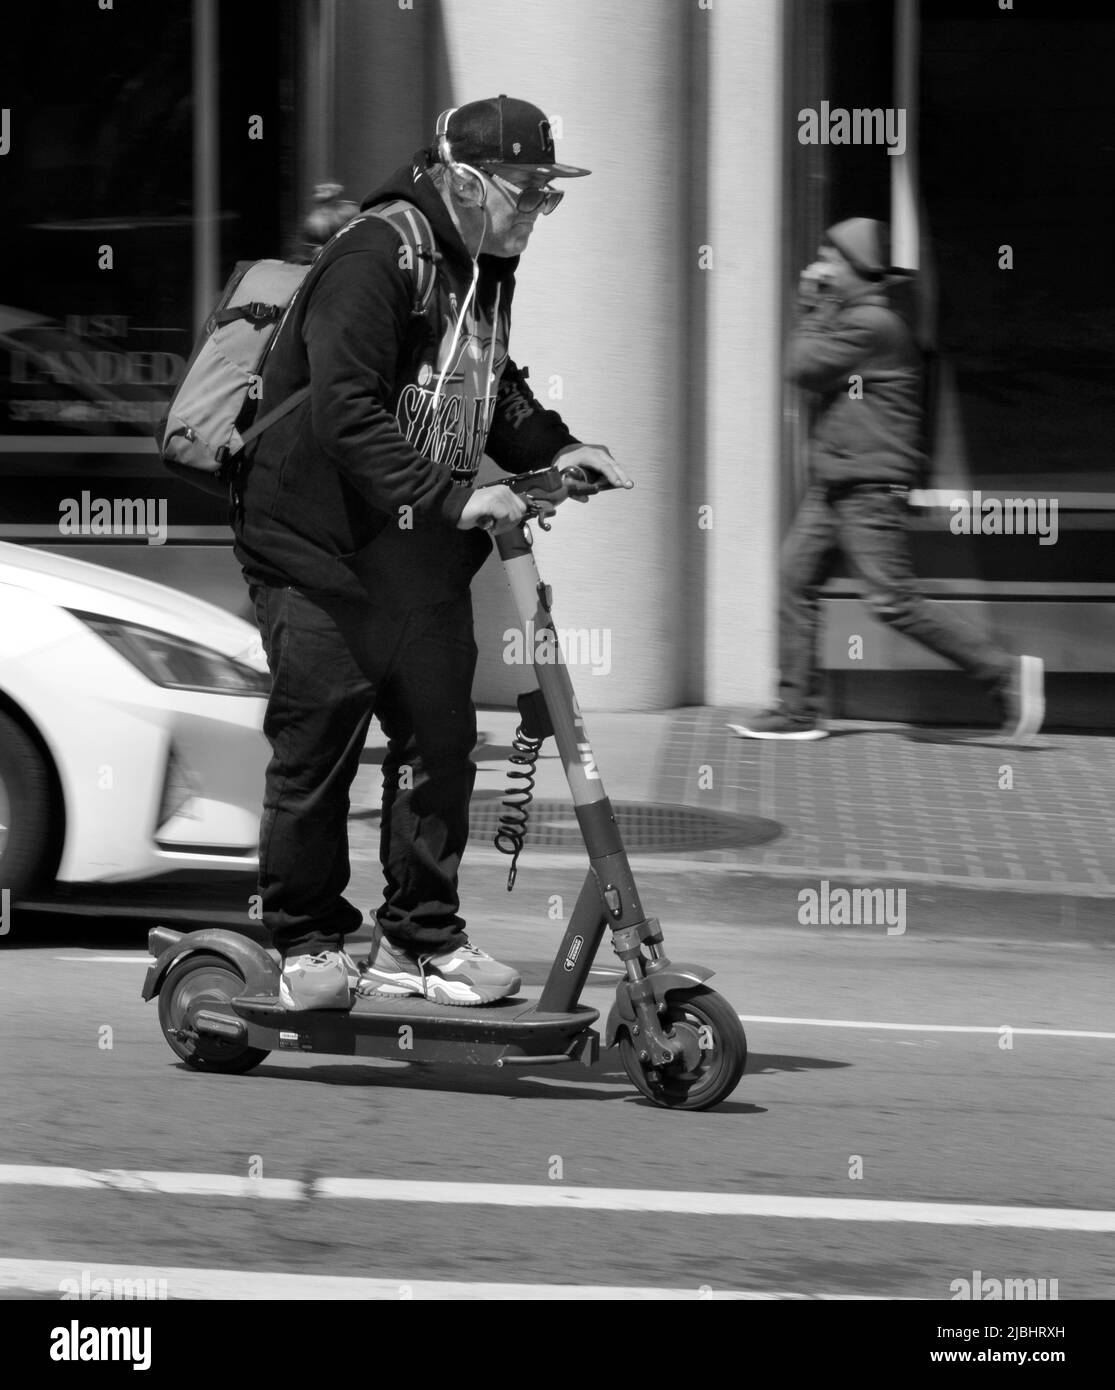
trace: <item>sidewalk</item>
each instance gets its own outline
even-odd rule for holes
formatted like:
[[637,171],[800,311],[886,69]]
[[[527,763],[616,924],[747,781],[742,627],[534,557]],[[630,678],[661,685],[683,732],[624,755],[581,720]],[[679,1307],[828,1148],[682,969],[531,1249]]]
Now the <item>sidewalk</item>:
[[[772,875],[954,884],[974,888],[1115,897],[1115,738],[1043,735],[1030,747],[1010,747],[987,733],[848,723],[835,724],[832,737],[813,743],[762,742],[737,738],[725,726],[742,718],[740,709],[689,708],[646,713],[587,713],[586,723],[599,768],[636,866],[645,855],[682,869],[728,867]],[[508,781],[508,755],[517,721],[516,712],[480,710],[471,858],[490,844]],[[548,740],[538,764],[527,852],[583,854],[555,744]],[[353,812],[366,815],[378,808],[380,734],[375,727],[354,789]]]

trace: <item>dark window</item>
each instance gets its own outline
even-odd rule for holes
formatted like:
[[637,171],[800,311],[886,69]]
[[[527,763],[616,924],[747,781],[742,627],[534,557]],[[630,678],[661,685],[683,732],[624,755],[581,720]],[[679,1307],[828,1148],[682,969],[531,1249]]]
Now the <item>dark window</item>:
[[[225,523],[225,505],[168,476],[153,452],[151,433],[193,347],[196,308],[194,179],[197,124],[203,117],[194,78],[195,5],[189,0],[117,0],[110,11],[83,0],[23,7],[16,40],[0,46],[0,100],[8,110],[10,149],[0,162],[6,238],[0,269],[0,537],[57,540],[60,503],[86,490],[103,497],[167,498],[170,529]],[[293,19],[292,0],[225,0],[214,7],[213,48],[216,52],[214,286],[218,288],[237,260],[280,254],[285,244],[283,192],[291,190]],[[263,139],[248,139],[251,117],[261,118]]]

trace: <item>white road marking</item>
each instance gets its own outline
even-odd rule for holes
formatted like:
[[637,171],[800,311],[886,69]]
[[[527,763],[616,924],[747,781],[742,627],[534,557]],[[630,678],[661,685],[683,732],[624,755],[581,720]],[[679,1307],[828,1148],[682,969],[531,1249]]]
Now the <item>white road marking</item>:
[[400,1278],[325,1275],[185,1267],[138,1266],[61,1261],[0,1259],[0,1289],[32,1294],[61,1294],[63,1280],[75,1280],[80,1287],[92,1287],[96,1280],[104,1279],[122,1290],[122,1297],[139,1281],[158,1290],[163,1280],[167,1299],[261,1300],[266,1299],[330,1300],[556,1300],[563,1301],[806,1300],[890,1300],[890,1295],[829,1294],[728,1290],[706,1284],[687,1288],[561,1284],[476,1283]]
[[973,1025],[942,1025],[773,1016],[751,1016],[739,1014],[741,1022],[858,1029],[923,1032],[1002,1034],[1005,1029],[1015,1036],[1065,1037],[1115,1040],[1115,1032],[1019,1027],[1005,1023],[997,1026]]
[[[1012,1035],[1023,1036],[1078,1038],[1102,1040],[1115,1040],[1115,1032],[1045,1028],[1017,1027],[1009,1024],[991,1025],[948,1025],[774,1016],[740,1015],[739,1019],[745,1023],[782,1024],[790,1025],[852,1029],[1000,1035],[1006,1027]],[[155,959],[149,955],[141,957],[115,956],[55,956],[55,960],[85,963],[141,964],[151,966]],[[606,967],[590,969],[589,974],[611,978],[621,978],[623,972],[613,968]]]
[[1115,1233],[1115,1210],[1036,1207],[689,1191],[424,1181],[368,1178],[266,1179],[227,1174],[128,1170],[97,1170],[35,1165],[0,1165],[0,1185],[41,1186],[192,1196],[222,1196],[293,1200],[326,1198],[417,1203],[486,1205],[505,1207],[627,1211],[705,1215],[1014,1228]]
[[60,955],[54,957],[55,960],[68,962],[91,963],[136,964],[152,965],[155,958],[149,955],[141,956],[102,956],[82,955],[76,956]]
[[[141,964],[150,966],[156,959],[151,955],[139,956],[55,955],[54,959],[58,961],[77,963]],[[611,978],[622,978],[624,971],[609,967],[594,968],[588,973]]]

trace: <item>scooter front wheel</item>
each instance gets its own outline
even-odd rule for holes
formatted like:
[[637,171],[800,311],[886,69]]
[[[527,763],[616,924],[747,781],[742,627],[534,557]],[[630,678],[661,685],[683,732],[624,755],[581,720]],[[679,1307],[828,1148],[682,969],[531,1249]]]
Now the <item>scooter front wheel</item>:
[[664,1030],[673,1030],[679,1054],[674,1062],[658,1068],[640,1057],[639,1039],[624,1031],[619,1040],[621,1060],[629,1077],[642,1094],[661,1107],[688,1110],[706,1110],[727,1098],[737,1085],[746,1067],[747,1051],[746,1037],[737,1014],[723,997],[703,985],[671,992],[659,1017]]
[[195,1070],[239,1075],[250,1070],[268,1057],[269,1052],[239,1041],[198,1035],[195,1025],[197,1012],[204,1010],[236,1018],[230,1002],[244,992],[245,980],[236,966],[226,958],[215,954],[201,953],[187,957],[172,967],[164,981],[158,997],[159,1021],[168,1043],[177,1056]]

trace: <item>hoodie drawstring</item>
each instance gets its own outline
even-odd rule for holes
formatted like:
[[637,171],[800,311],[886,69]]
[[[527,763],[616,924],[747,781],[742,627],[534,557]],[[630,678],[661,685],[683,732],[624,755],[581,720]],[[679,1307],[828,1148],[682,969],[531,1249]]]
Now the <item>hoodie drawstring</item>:
[[435,416],[445,378],[454,362],[461,331],[469,308],[474,298],[479,278],[479,263],[474,259],[471,284],[463,306],[457,318],[449,350],[435,390],[433,401],[433,409]]
[[489,418],[489,410],[494,369],[494,360],[499,329],[499,321],[501,286],[501,282],[497,281],[494,310],[492,317],[491,345],[486,375],[484,415],[482,417],[485,429]]

